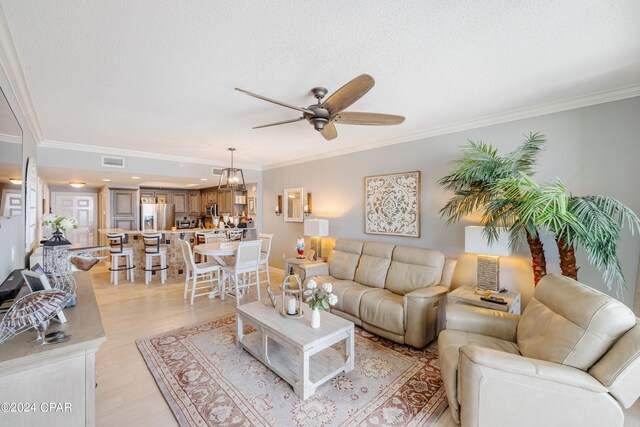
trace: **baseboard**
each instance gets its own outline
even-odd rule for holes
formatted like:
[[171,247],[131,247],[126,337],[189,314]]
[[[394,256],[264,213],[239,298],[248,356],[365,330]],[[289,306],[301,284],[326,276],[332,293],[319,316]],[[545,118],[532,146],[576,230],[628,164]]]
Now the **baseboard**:
[[276,273],[278,273],[284,275],[284,269],[277,268],[275,267],[271,267],[270,265],[269,270],[271,274],[271,272]]

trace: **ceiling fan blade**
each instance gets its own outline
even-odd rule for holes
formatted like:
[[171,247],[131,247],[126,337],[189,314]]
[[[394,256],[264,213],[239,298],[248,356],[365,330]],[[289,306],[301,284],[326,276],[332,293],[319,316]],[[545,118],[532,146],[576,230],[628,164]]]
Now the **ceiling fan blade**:
[[300,121],[305,119],[304,117],[300,117],[295,119],[278,122],[264,125],[254,127],[251,129],[256,129],[274,126],[291,123]]
[[405,119],[404,117],[395,115],[374,113],[352,112],[341,112],[334,117],[333,121],[340,124],[359,125],[397,125],[403,123]]
[[254,93],[238,88],[234,88],[235,90],[256,98],[264,100],[281,106],[310,114],[314,114],[312,111],[302,107],[296,107],[296,106],[279,101],[263,96]]
[[347,83],[335,92],[322,103],[322,107],[328,110],[331,115],[336,115],[354,103],[363,96],[374,86],[375,82],[372,76],[366,74],[362,74]]
[[320,132],[324,138],[328,141],[329,141],[336,138],[337,136],[337,131],[335,126],[332,122],[328,122],[327,124],[326,122],[324,129],[320,131]]

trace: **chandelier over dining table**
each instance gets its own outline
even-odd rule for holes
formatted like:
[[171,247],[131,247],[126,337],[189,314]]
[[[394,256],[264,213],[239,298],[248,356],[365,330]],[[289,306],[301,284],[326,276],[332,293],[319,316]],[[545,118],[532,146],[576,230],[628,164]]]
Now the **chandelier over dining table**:
[[231,167],[223,169],[220,178],[218,188],[219,191],[246,191],[246,187],[242,169],[234,168],[233,159],[233,155],[236,148],[227,148],[231,153]]

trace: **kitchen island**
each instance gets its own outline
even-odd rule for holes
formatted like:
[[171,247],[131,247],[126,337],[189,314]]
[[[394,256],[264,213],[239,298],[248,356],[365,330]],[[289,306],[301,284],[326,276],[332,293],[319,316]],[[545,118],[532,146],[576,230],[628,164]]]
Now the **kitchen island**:
[[[125,246],[133,247],[134,251],[134,275],[139,278],[143,276],[145,263],[144,242],[142,238],[142,233],[159,233],[163,235],[161,245],[167,249],[167,275],[169,279],[184,278],[185,266],[180,245],[178,240],[185,240],[189,242],[193,245],[195,242],[195,232],[208,232],[213,230],[206,228],[196,228],[169,230],[127,230],[116,228],[108,228],[99,230],[106,243],[106,234],[115,234],[122,233],[126,236],[125,241]],[[255,228],[248,228],[245,234],[245,239],[256,239],[257,237]]]

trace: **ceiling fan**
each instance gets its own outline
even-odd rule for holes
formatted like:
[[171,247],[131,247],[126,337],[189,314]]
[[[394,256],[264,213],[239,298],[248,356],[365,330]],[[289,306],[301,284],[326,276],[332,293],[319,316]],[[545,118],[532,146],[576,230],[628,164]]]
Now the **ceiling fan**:
[[331,140],[337,137],[337,131],[334,123],[356,125],[394,125],[401,124],[405,118],[401,116],[387,114],[356,112],[347,112],[343,111],[363,96],[374,86],[375,82],[370,75],[362,74],[347,83],[332,94],[326,100],[322,101],[328,91],[323,87],[316,87],[310,90],[317,100],[317,104],[311,105],[307,108],[299,107],[256,94],[236,87],[235,90],[265,101],[302,112],[302,117],[294,119],[253,127],[255,129],[280,125],[306,120],[313,125],[316,130],[320,132],[326,140]]

